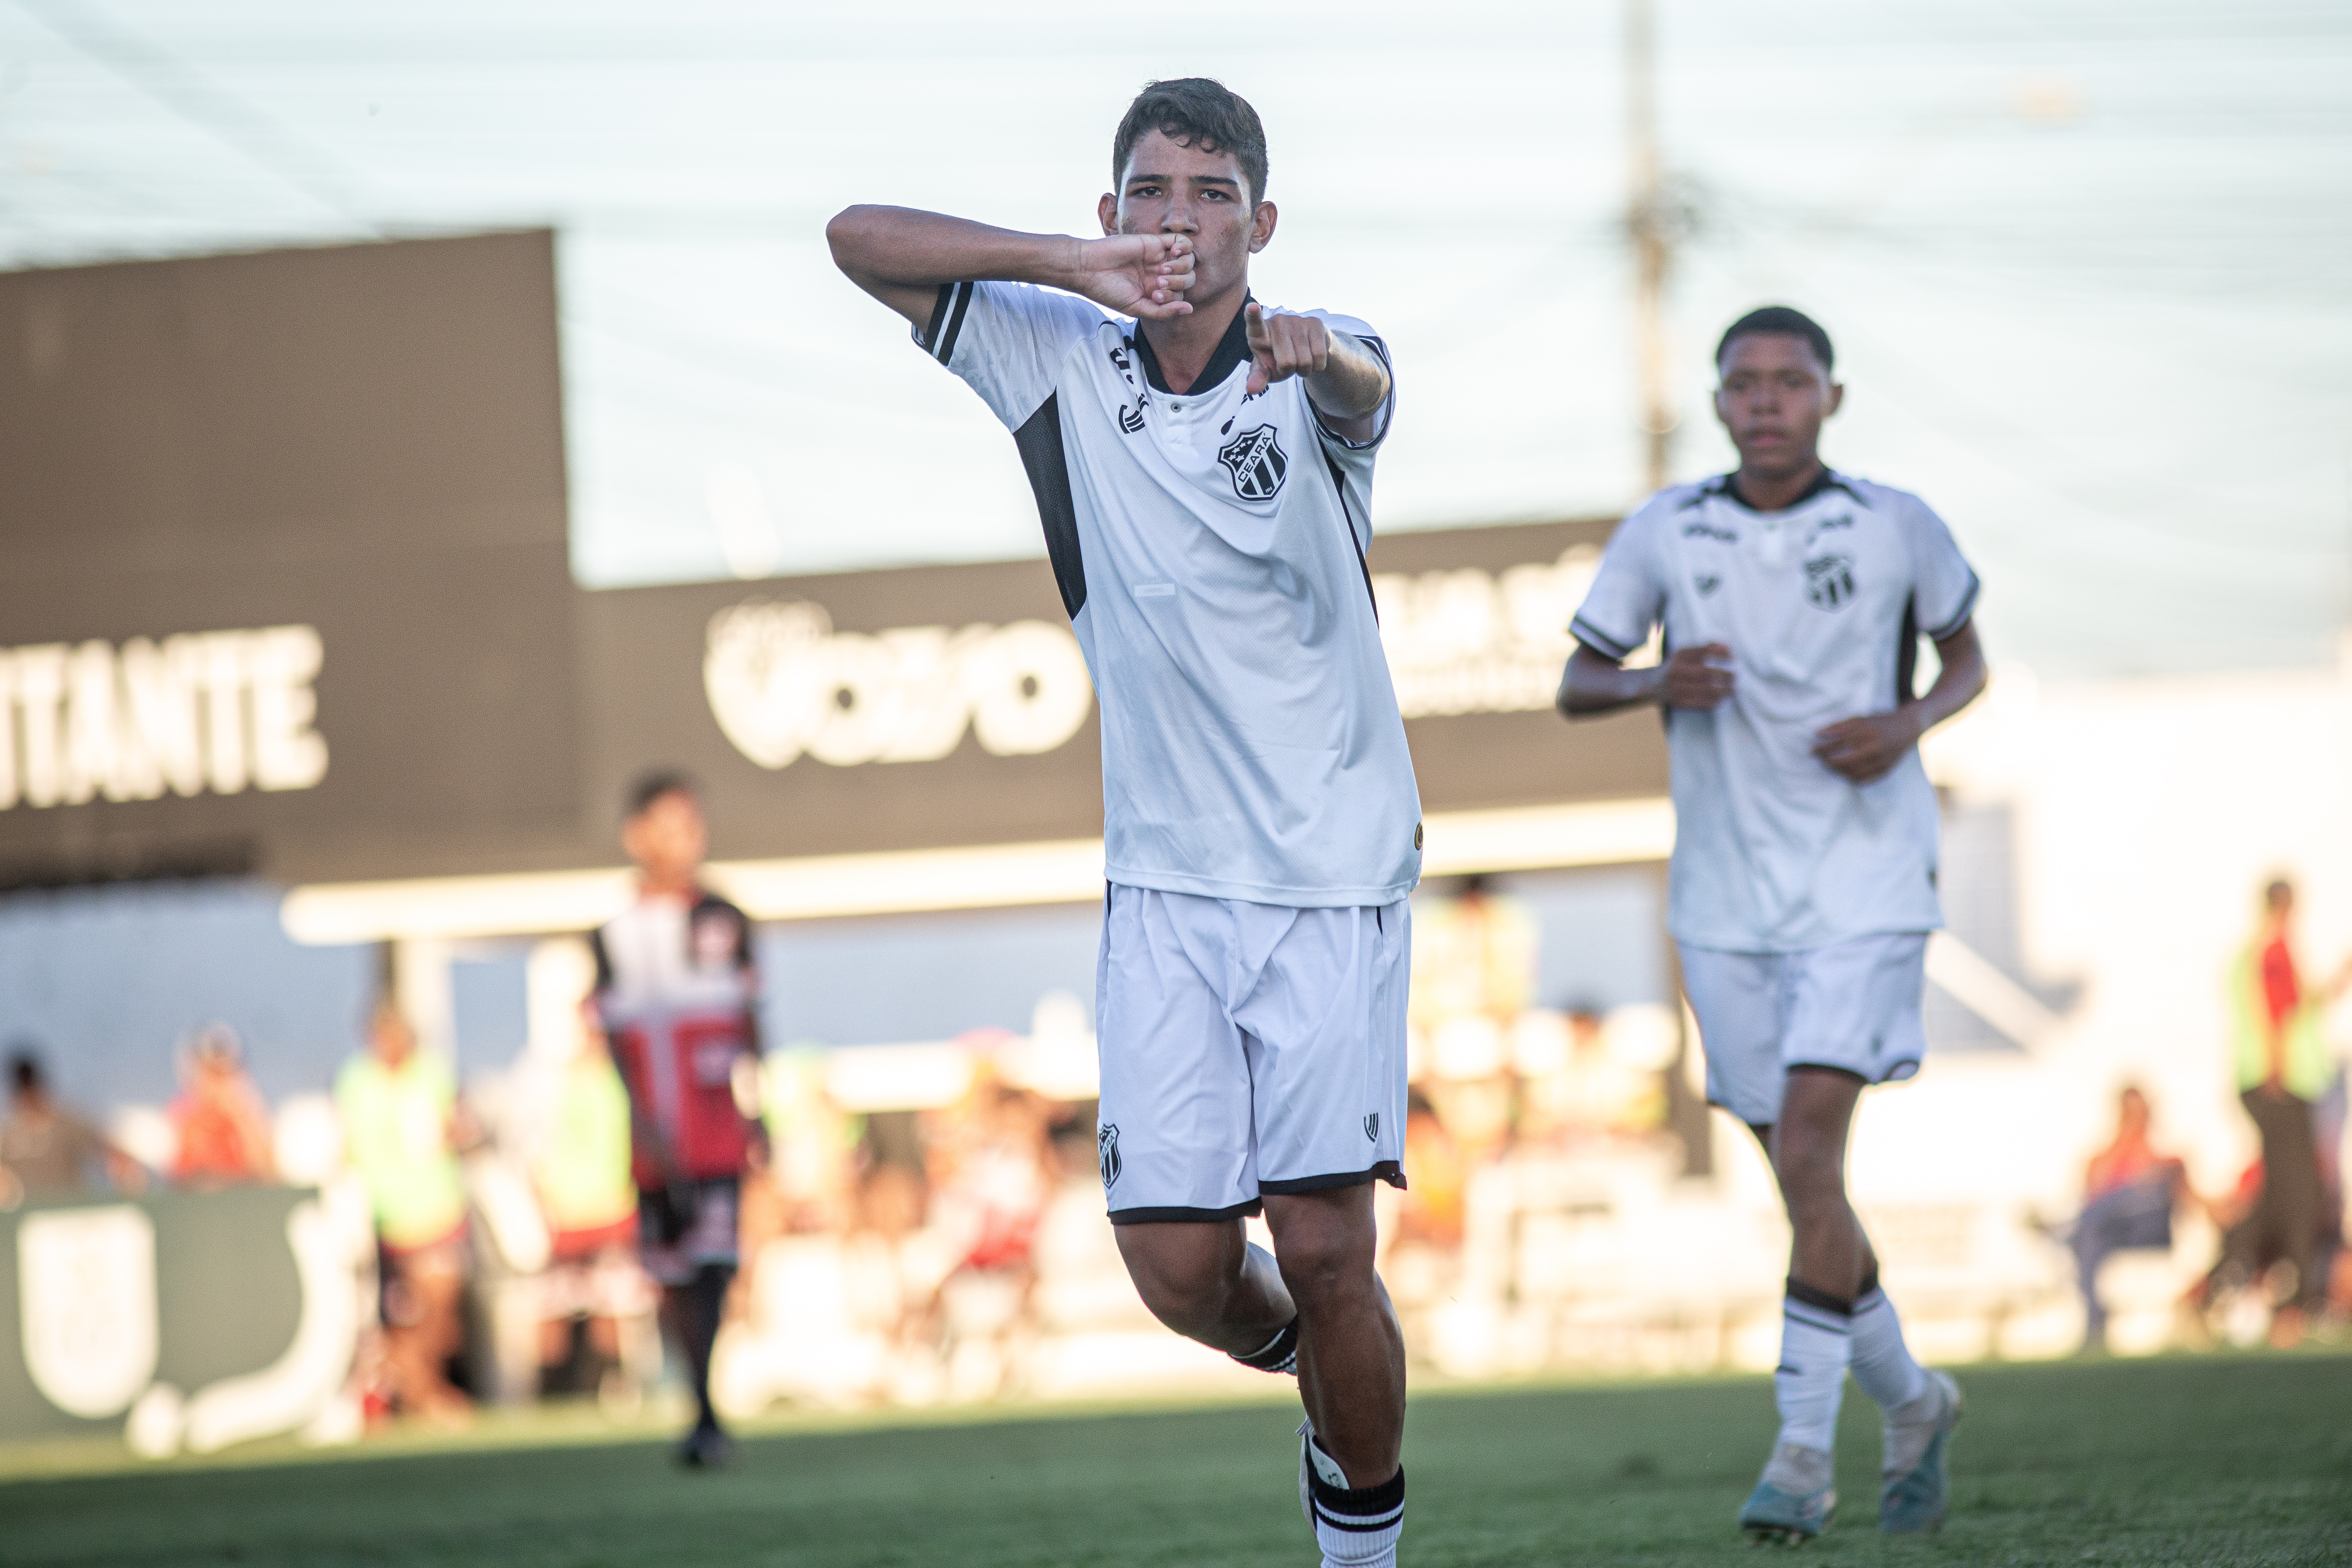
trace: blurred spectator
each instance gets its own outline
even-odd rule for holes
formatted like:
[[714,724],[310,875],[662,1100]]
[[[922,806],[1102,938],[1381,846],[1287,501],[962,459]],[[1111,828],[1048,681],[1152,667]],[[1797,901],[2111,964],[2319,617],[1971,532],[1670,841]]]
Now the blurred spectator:
[[167,1110],[176,1142],[171,1173],[177,1185],[205,1192],[236,1184],[273,1182],[277,1175],[267,1108],[245,1069],[239,1039],[227,1026],[215,1024],[201,1031],[182,1052],[179,1067],[183,1088]]
[[1404,1162],[1411,1184],[1403,1194],[1398,1223],[1399,1242],[1418,1242],[1449,1252],[1459,1248],[1465,1237],[1469,1165],[1426,1095],[1416,1089],[1409,1094],[1404,1142]]
[[[650,1293],[635,1257],[638,1235],[637,1194],[631,1172],[632,1132],[629,1100],[601,1034],[583,1029],[576,1054],[562,1066],[553,1089],[549,1122],[530,1170],[551,1234],[550,1263],[542,1278],[541,1364],[545,1372],[574,1368],[574,1385],[595,1391],[624,1366],[622,1321],[650,1310]],[[583,1326],[584,1358],[574,1345],[575,1326]]]
[[1535,987],[1538,956],[1536,921],[1519,900],[1494,893],[1486,876],[1467,877],[1457,895],[1416,910],[1410,1008],[1416,1023],[1433,1034],[1454,1017],[1480,1015],[1504,1028],[1528,1005]]
[[956,1261],[939,1286],[927,1314],[950,1358],[965,1343],[984,1343],[994,1351],[998,1389],[1007,1386],[1017,1370],[1010,1347],[1013,1337],[1033,1326],[1037,1274],[1034,1244],[1060,1173],[1046,1110],[1039,1096],[1003,1082],[985,1066],[929,1145],[936,1221],[950,1241]]
[[1663,1125],[1665,1112],[1664,1079],[1660,1072],[1630,1064],[1613,1051],[1598,1008],[1580,1005],[1570,1009],[1566,1021],[1567,1049],[1550,1072],[1531,1074],[1524,1091],[1523,1127],[1529,1137],[1580,1142],[1651,1134]]
[[0,1124],[0,1164],[7,1179],[0,1184],[0,1197],[11,1203],[71,1197],[89,1191],[89,1170],[93,1163],[103,1164],[115,1189],[130,1194],[143,1190],[145,1173],[138,1162],[50,1095],[38,1057],[31,1048],[21,1046],[11,1053],[8,1066],[11,1099],[8,1115]]
[[2172,1224],[2176,1207],[2189,1196],[2183,1162],[2158,1152],[2150,1139],[2151,1109],[2143,1090],[2129,1085],[2119,1091],[2115,1137],[2088,1162],[2084,1177],[2084,1204],[2067,1240],[2078,1264],[2078,1279],[2085,1312],[2084,1353],[2105,1349],[2107,1314],[2095,1288],[2100,1267],[2115,1253],[2137,1248],[2169,1250],[2173,1244]]
[[2321,1029],[2325,1008],[2352,980],[2352,964],[2339,970],[2318,994],[2306,991],[2293,947],[2295,895],[2293,885],[2282,878],[2266,886],[2258,929],[2232,969],[2231,983],[2237,1080],[2242,1100],[2261,1135],[2263,1175],[2260,1195],[2245,1223],[2254,1228],[2245,1246],[2255,1253],[2274,1254],[2296,1271],[2294,1288],[2273,1318],[2273,1342],[2284,1345],[2299,1340],[2306,1316],[2322,1303],[2326,1285],[2319,1273],[2324,1185],[2312,1110],[2335,1075]]
[[414,1032],[394,1002],[380,1001],[371,1018],[367,1048],[346,1063],[336,1080],[335,1098],[345,1129],[346,1157],[367,1188],[376,1222],[383,1279],[383,1309],[392,1374],[404,1409],[440,1423],[461,1426],[469,1415],[469,1401],[447,1381],[445,1367],[463,1341],[458,1301],[470,1268],[467,1195],[457,1152],[471,1139],[449,1065],[437,1055],[418,1050]]

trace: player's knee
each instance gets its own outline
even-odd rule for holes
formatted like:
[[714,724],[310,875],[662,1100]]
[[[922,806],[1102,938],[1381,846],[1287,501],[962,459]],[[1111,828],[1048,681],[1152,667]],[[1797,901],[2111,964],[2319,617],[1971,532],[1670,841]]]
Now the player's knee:
[[1368,1228],[1346,1222],[1353,1216],[1320,1215],[1290,1225],[1276,1236],[1276,1257],[1284,1282],[1303,1310],[1311,1311],[1318,1305],[1370,1290],[1374,1278],[1375,1237]]
[[1217,1249],[1181,1245],[1160,1246],[1135,1242],[1122,1235],[1122,1254],[1131,1280],[1144,1304],[1164,1326],[1187,1336],[1202,1333],[1221,1321],[1234,1284],[1233,1272]]

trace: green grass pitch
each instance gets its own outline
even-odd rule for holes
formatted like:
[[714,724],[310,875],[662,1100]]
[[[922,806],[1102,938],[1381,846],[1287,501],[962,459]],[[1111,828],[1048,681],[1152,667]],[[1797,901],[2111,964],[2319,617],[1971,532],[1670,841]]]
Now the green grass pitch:
[[[409,1436],[317,1455],[285,1449],[148,1467],[53,1449],[0,1455],[0,1564],[272,1568],[795,1568],[799,1565],[1312,1565],[1317,1560],[1296,1501],[1295,1405],[1269,1401],[1116,1411],[1033,1408],[950,1419],[799,1419],[748,1434],[731,1472],[685,1474],[649,1436],[602,1435],[582,1414],[491,1421],[462,1439]],[[2313,1352],[1963,1370],[1970,1408],[1956,1439],[1952,1521],[1937,1538],[1885,1541],[1875,1531],[1876,1416],[1850,1389],[1841,1436],[1842,1518],[1806,1556],[1853,1563],[2217,1564],[2352,1563],[2352,1355]],[[1407,1567],[1757,1562],[1731,1523],[1774,1429],[1769,1383],[1752,1378],[1427,1390],[1415,1395],[1408,1432]]]

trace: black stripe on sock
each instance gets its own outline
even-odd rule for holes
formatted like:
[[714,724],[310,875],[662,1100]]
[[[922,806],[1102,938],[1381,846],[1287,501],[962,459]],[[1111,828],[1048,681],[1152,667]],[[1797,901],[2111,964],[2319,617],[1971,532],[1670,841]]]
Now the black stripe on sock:
[[1265,1346],[1251,1353],[1232,1355],[1232,1359],[1253,1369],[1269,1372],[1281,1372],[1290,1364],[1296,1353],[1299,1331],[1299,1319],[1296,1316]]
[[1391,1479],[1373,1487],[1350,1489],[1332,1487],[1309,1468],[1310,1491],[1318,1512],[1346,1516],[1330,1520],[1338,1529],[1378,1529],[1394,1521],[1383,1519],[1380,1524],[1365,1525],[1360,1521],[1368,1517],[1386,1516],[1402,1510],[1405,1492],[1404,1473],[1401,1466]]
[[1850,1317],[1853,1308],[1853,1300],[1835,1296],[1790,1277],[1785,1283],[1785,1292],[1788,1299],[1843,1317]]

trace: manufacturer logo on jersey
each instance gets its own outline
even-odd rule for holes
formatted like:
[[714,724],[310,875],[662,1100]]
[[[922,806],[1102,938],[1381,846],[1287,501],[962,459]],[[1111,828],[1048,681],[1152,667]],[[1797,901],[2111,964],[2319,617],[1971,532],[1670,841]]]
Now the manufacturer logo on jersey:
[[1721,579],[1718,575],[1707,574],[1699,576],[1695,579],[1695,585],[1697,593],[1702,598],[1710,595],[1720,586]]
[[1377,1142],[1381,1122],[1381,1114],[1376,1111],[1366,1116],[1363,1120],[1363,1127],[1369,1140]]
[[1840,610],[1853,597],[1855,591],[1852,557],[1832,553],[1806,562],[1808,600],[1816,607],[1827,611]]
[[738,944],[738,931],[731,919],[724,910],[714,909],[695,917],[690,925],[691,961],[695,968],[707,972],[722,972],[732,965]]
[[1130,435],[1140,432],[1144,428],[1145,421],[1139,410],[1122,404],[1118,416],[1118,424],[1123,431]]
[[1685,525],[1682,531],[1685,538],[1704,538],[1722,542],[1738,543],[1738,531],[1700,521],[1694,521]]
[[1259,501],[1273,499],[1278,492],[1286,475],[1287,458],[1276,441],[1276,428],[1269,424],[1243,433],[1219,450],[1218,458],[1229,469],[1237,496],[1245,500]]
[[1107,1193],[1114,1186],[1122,1170],[1122,1163],[1118,1150],[1119,1129],[1115,1124],[1104,1124],[1098,1130],[1098,1165]]

